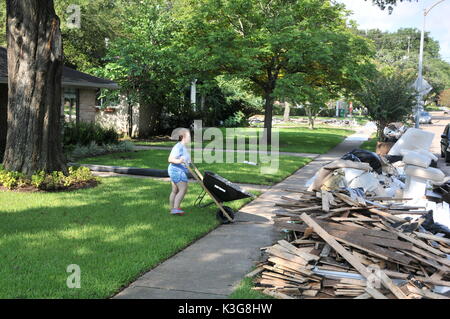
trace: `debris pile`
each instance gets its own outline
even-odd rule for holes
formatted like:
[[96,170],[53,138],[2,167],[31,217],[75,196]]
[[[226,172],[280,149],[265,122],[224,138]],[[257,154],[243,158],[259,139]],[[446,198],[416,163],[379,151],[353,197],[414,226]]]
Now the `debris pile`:
[[[291,189],[286,190],[292,195],[282,197],[276,205],[280,208],[274,217],[275,226],[285,233],[285,239],[270,247],[262,248],[266,260],[248,276],[257,276],[255,289],[277,298],[287,299],[296,298],[334,298],[383,299],[388,298],[411,299],[418,298],[449,299],[450,283],[450,239],[427,231],[422,225],[427,222],[419,208],[402,204],[404,198],[368,196],[360,189],[347,189],[315,192]],[[400,216],[406,215],[419,215],[419,220],[404,219]]]
[[279,209],[274,217],[275,226],[285,234],[285,239],[270,247],[262,248],[266,260],[250,275],[257,276],[255,289],[277,298],[305,298],[414,299],[418,298],[437,299],[450,299],[450,182],[445,183],[445,174],[436,168],[437,158],[429,150],[435,134],[416,129],[405,130],[402,126],[391,127],[392,140],[399,138],[386,156],[363,150],[353,150],[341,158],[322,167],[306,185],[307,189],[289,189],[276,205]]

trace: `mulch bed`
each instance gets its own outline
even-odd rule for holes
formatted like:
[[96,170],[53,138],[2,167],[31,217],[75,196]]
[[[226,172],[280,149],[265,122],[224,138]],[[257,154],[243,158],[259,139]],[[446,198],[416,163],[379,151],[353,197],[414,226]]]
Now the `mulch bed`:
[[89,180],[91,181],[86,181],[77,183],[68,187],[62,188],[55,190],[42,190],[30,185],[24,186],[19,188],[11,189],[11,190],[1,185],[0,186],[0,192],[4,192],[25,193],[51,193],[66,192],[70,192],[84,189],[88,189],[97,187],[100,183],[98,180]]

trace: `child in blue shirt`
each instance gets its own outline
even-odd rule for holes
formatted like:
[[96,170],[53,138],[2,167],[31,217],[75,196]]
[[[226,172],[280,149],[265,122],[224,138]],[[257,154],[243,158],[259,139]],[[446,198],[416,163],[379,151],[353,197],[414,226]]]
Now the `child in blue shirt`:
[[177,132],[179,142],[173,148],[168,159],[169,163],[168,171],[171,181],[172,187],[172,191],[170,198],[171,214],[178,216],[184,215],[185,213],[180,206],[187,192],[188,186],[188,179],[187,175],[188,171],[188,166],[191,161],[190,155],[186,147],[191,141],[190,131],[186,129],[182,129]]

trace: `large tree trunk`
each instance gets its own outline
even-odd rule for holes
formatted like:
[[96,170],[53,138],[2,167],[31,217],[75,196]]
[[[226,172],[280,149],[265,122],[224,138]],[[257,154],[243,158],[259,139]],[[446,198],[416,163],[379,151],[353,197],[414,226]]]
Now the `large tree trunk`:
[[290,120],[290,104],[288,102],[284,102],[285,111],[284,112],[284,122],[289,122]]
[[140,103],[139,114],[139,139],[145,139],[157,135],[160,131],[160,124],[162,107],[160,103],[154,102],[149,103],[145,101]]
[[30,175],[38,171],[67,171],[63,157],[61,131],[61,86],[63,62],[63,57],[60,27],[60,22],[54,10],[54,4],[52,0],[33,1],[29,0],[7,0],[8,68],[9,93],[8,100],[8,129],[4,165],[7,170],[17,171]]
[[2,162],[6,143],[7,125],[7,102],[8,90],[7,85],[0,85],[0,163]]
[[308,118],[309,128],[309,129],[314,130],[315,128],[315,114],[313,114],[314,112],[308,107],[306,107],[306,113]]

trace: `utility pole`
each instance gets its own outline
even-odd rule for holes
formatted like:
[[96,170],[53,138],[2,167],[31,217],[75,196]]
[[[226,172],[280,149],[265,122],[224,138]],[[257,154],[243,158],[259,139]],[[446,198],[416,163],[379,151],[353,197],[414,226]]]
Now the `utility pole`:
[[424,40],[426,24],[426,18],[432,9],[446,0],[440,0],[434,4],[428,9],[424,9],[424,18],[422,30],[421,35],[420,49],[419,60],[418,75],[418,79],[416,88],[418,92],[417,101],[415,123],[415,128],[420,128],[420,122],[419,124],[420,117],[420,113],[422,109],[423,97],[422,93],[423,87],[423,66],[424,44]]

